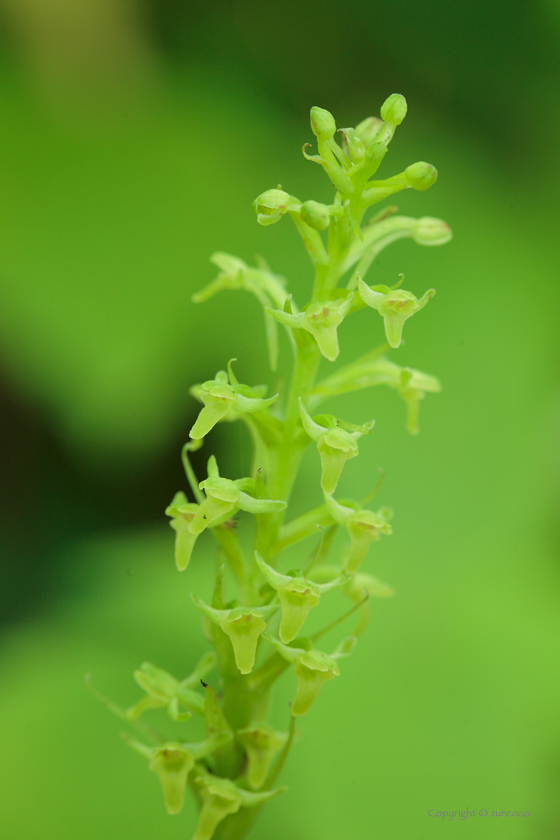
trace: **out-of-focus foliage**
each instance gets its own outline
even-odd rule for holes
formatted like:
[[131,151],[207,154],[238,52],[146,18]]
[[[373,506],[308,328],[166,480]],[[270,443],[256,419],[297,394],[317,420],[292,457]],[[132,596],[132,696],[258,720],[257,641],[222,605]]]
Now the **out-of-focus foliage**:
[[[341,494],[364,495],[386,468],[380,502],[395,507],[394,538],[378,545],[367,569],[395,586],[399,597],[377,604],[372,627],[309,723],[285,776],[292,789],[286,810],[273,803],[260,829],[268,838],[345,836],[351,812],[358,836],[433,838],[435,830],[428,809],[530,810],[531,818],[471,820],[470,837],[547,840],[560,831],[557,797],[560,761],[559,686],[554,663],[558,644],[558,519],[559,469],[557,147],[560,123],[557,3],[395,3],[220,4],[192,9],[182,2],[2,0],[4,48],[0,79],[3,132],[0,137],[0,335],[5,446],[0,548],[4,615],[16,623],[3,637],[0,732],[7,760],[0,771],[3,831],[15,840],[189,835],[190,814],[174,819],[164,814],[156,781],[117,737],[122,726],[83,689],[83,675],[90,670],[97,687],[126,704],[137,699],[130,673],[145,659],[186,675],[201,652],[192,648],[190,630],[199,618],[187,595],[191,588],[204,593],[205,564],[215,562],[211,542],[203,542],[188,571],[196,579],[176,585],[172,533],[149,528],[182,484],[178,454],[197,409],[187,391],[236,356],[242,380],[258,382],[264,371],[251,355],[266,352],[261,314],[249,295],[226,293],[195,309],[189,296],[214,276],[207,257],[217,249],[250,261],[256,251],[303,290],[309,273],[288,225],[258,228],[250,204],[255,195],[278,184],[306,200],[322,179],[298,152],[310,135],[305,111],[316,103],[357,122],[395,88],[408,97],[407,129],[392,145],[392,165],[426,158],[440,169],[438,185],[422,196],[422,214],[442,216],[454,227],[455,240],[437,252],[402,241],[378,258],[376,282],[393,283],[402,270],[415,294],[433,286],[439,292],[417,324],[407,324],[416,367],[437,374],[445,388],[422,403],[419,439],[404,435],[405,409],[392,391],[349,396],[343,414],[377,418],[376,427],[363,446],[370,469],[346,468]],[[244,474],[244,434],[229,423],[213,432],[228,478]],[[340,329],[341,362],[383,339],[364,316],[363,331]],[[311,454],[297,500],[307,505],[317,464]],[[336,755],[319,738],[327,721],[339,735]],[[402,213],[417,214],[416,195],[398,200]],[[277,706],[294,695],[287,676]],[[392,357],[408,364],[405,344]],[[136,522],[136,535],[121,529]]]

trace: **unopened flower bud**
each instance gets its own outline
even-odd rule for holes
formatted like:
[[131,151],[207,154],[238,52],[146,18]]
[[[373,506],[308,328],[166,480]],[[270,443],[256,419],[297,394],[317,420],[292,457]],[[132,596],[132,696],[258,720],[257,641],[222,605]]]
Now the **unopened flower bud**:
[[319,231],[325,230],[330,225],[330,217],[328,208],[326,205],[310,200],[302,204],[300,214],[303,221],[312,228]]
[[328,111],[319,107],[315,106],[311,108],[310,115],[311,129],[317,138],[325,141],[330,139],[334,136],[336,129],[336,124],[333,115]]
[[432,165],[422,161],[419,161],[407,167],[404,173],[407,184],[414,189],[418,191],[424,191],[434,184],[437,179],[438,174],[436,168]]
[[290,201],[290,195],[284,191],[279,189],[271,189],[264,192],[255,199],[252,205],[257,215],[257,220],[260,225],[267,226],[276,223],[288,210],[288,205]]
[[382,106],[380,111],[381,117],[384,121],[393,125],[400,125],[406,116],[407,110],[407,105],[405,97],[400,94],[391,94],[385,101]]
[[383,123],[383,121],[377,117],[371,116],[365,119],[356,126],[356,133],[366,148],[373,143],[377,134]]
[[412,238],[419,244],[426,246],[435,246],[444,244],[452,238],[452,232],[450,227],[442,220],[429,217],[424,217],[419,219],[415,228],[412,234]]
[[354,164],[364,159],[365,155],[365,145],[354,128],[346,128],[338,130],[343,136],[343,141],[342,146],[344,151]]

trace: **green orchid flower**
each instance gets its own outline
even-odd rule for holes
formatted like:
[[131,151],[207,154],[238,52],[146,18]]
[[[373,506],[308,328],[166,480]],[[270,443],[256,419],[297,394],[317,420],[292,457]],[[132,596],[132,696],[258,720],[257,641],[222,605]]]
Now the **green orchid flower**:
[[191,533],[190,526],[198,509],[198,505],[193,503],[189,503],[185,494],[181,491],[176,493],[171,503],[165,510],[165,514],[172,517],[170,524],[176,533],[175,546],[175,558],[176,566],[179,571],[184,571],[188,567],[194,545],[198,535]]
[[268,314],[280,323],[293,329],[302,329],[311,334],[316,341],[323,356],[332,362],[339,356],[339,349],[337,329],[351,309],[354,301],[354,295],[351,291],[343,300],[320,301],[309,304],[301,313],[292,314],[285,311],[267,308]]
[[253,722],[247,727],[236,731],[237,739],[245,749],[248,764],[246,774],[248,783],[253,790],[259,789],[265,782],[271,764],[274,758],[287,742],[288,734],[278,732],[271,726],[263,722]]
[[347,529],[351,540],[351,547],[346,562],[346,573],[353,573],[358,569],[365,557],[371,542],[379,540],[382,534],[390,535],[392,531],[388,518],[390,511],[386,508],[381,509],[378,513],[363,509],[355,502],[350,500],[338,502],[331,496],[325,494],[325,501],[328,511],[336,522]]
[[233,513],[239,509],[255,514],[277,513],[285,509],[287,503],[283,501],[256,498],[251,494],[256,492],[254,479],[248,478],[233,480],[225,479],[220,476],[215,456],[211,456],[208,462],[208,478],[199,484],[199,488],[205,491],[206,499],[199,505],[190,527],[191,534],[197,535],[207,528],[216,526],[230,518]]
[[309,415],[300,396],[299,401],[300,414],[303,426],[307,434],[317,442],[317,447],[321,458],[322,468],[321,486],[325,494],[332,495],[335,490],[343,468],[345,461],[358,455],[358,447],[356,442],[362,435],[370,433],[375,421],[370,421],[362,426],[357,426],[338,420],[332,415],[320,415],[315,420]]
[[280,638],[283,643],[288,643],[295,639],[312,608],[318,605],[321,595],[332,589],[345,584],[349,579],[349,575],[344,575],[324,584],[318,584],[305,578],[301,575],[285,575],[280,573],[267,564],[257,552],[255,552],[256,562],[267,583],[277,591],[282,607],[282,618],[279,630]]
[[237,667],[241,674],[248,674],[252,671],[255,661],[258,641],[261,634],[266,628],[266,620],[277,611],[279,604],[266,605],[253,608],[241,607],[229,609],[217,609],[208,605],[192,592],[191,597],[199,609],[215,624],[219,626],[230,637]]
[[417,312],[424,308],[429,301],[435,294],[435,289],[428,290],[419,300],[412,293],[398,289],[391,289],[384,285],[372,287],[367,286],[362,279],[358,276],[358,291],[364,303],[378,311],[383,317],[387,340],[391,347],[398,348],[401,343],[404,322]]
[[345,638],[330,656],[323,652],[313,649],[298,648],[287,645],[267,634],[262,634],[264,638],[272,644],[284,659],[293,664],[298,683],[297,693],[291,708],[292,716],[296,717],[307,713],[317,697],[324,683],[341,674],[337,664],[339,658],[350,655],[355,646],[356,640],[354,636]]
[[158,775],[164,795],[165,803],[168,813],[172,815],[178,814],[182,810],[187,779],[197,760],[206,756],[223,746],[231,740],[231,734],[221,733],[196,744],[184,744],[177,742],[168,742],[160,746],[151,748],[127,736],[123,736],[124,741],[149,761],[149,768]]
[[[126,711],[125,716],[130,720],[137,719],[145,710],[167,707],[169,716],[176,721],[184,721],[191,717],[192,711],[203,714],[204,704],[201,695],[193,689],[199,686],[200,681],[216,666],[217,658],[215,652],[208,652],[201,659],[190,676],[180,682],[165,670],[159,668],[148,662],[143,663],[133,674],[136,681],[146,694],[140,701]],[[180,712],[181,705],[185,707],[191,711]]]
[[279,394],[267,399],[262,398],[263,389],[254,389],[239,383],[232,372],[231,361],[228,365],[228,372],[219,370],[214,380],[207,381],[190,389],[191,394],[205,404],[189,433],[190,437],[195,440],[203,438],[220,420],[235,419],[242,413],[253,413],[265,410],[277,400]]
[[196,779],[196,783],[201,787],[200,794],[202,801],[202,807],[199,817],[197,828],[192,840],[211,840],[218,824],[228,815],[237,813],[241,807],[248,808],[254,808],[259,806],[285,791],[287,787],[281,787],[271,791],[256,792],[248,791],[228,779],[206,774],[200,774]]

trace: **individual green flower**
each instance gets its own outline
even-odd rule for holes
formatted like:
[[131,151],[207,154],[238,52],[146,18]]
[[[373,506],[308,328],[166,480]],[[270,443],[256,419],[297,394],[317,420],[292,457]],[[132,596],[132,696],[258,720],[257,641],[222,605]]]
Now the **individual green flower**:
[[326,398],[382,384],[390,386],[398,392],[407,405],[407,430],[413,434],[418,434],[418,409],[420,400],[424,398],[426,392],[437,393],[441,391],[441,383],[436,377],[411,368],[400,366],[382,355],[383,347],[366,354],[348,365],[344,366],[316,385],[309,399],[309,405],[313,408]]
[[140,701],[126,711],[126,718],[133,720],[137,718],[147,709],[167,707],[168,713],[173,720],[184,721],[191,717],[191,711],[181,712],[179,707],[184,706],[188,709],[203,714],[204,703],[201,695],[193,690],[212,669],[216,663],[216,655],[212,652],[208,652],[202,657],[192,674],[181,682],[166,671],[146,662],[141,665],[139,669],[134,672],[134,679],[147,694]]
[[196,779],[196,783],[201,787],[200,794],[202,801],[202,807],[199,817],[197,828],[192,840],[211,840],[218,824],[228,815],[237,813],[241,807],[251,808],[256,807],[285,791],[285,787],[278,788],[272,791],[251,792],[237,786],[231,780],[207,774],[200,774]]
[[278,572],[270,566],[255,552],[257,564],[266,581],[273,589],[277,590],[282,607],[282,619],[279,630],[280,639],[284,643],[288,643],[295,639],[306,619],[311,609],[319,603],[321,595],[330,590],[346,583],[349,579],[348,574],[324,584],[318,584],[306,579],[301,575],[285,575]]
[[316,699],[324,683],[341,674],[336,660],[350,654],[355,644],[355,637],[349,637],[343,641],[332,655],[313,649],[296,648],[284,644],[279,640],[272,637],[267,634],[262,634],[264,638],[272,644],[284,659],[294,664],[294,669],[298,683],[297,693],[291,708],[293,717],[301,716],[306,713]]
[[206,496],[205,500],[200,504],[190,525],[191,534],[197,535],[207,528],[218,525],[230,518],[233,513],[239,509],[255,514],[262,514],[280,512],[286,508],[286,502],[282,501],[255,498],[252,493],[256,492],[254,479],[248,478],[233,480],[222,478],[219,474],[217,463],[215,457],[211,456],[208,462],[208,478],[199,484],[200,489],[204,489]]
[[337,329],[352,307],[355,295],[351,292],[344,299],[315,302],[308,305],[302,313],[292,314],[282,310],[269,309],[265,310],[280,323],[293,329],[303,329],[312,335],[315,339],[323,356],[332,362],[339,356],[339,349]]
[[163,790],[166,807],[169,814],[178,814],[183,807],[184,795],[188,775],[195,765],[195,761],[211,753],[231,740],[231,734],[221,733],[196,744],[184,744],[176,742],[168,742],[160,746],[151,748],[133,739],[124,736],[125,741],[134,749],[149,760],[149,768],[158,775]]
[[[423,161],[419,161],[409,166],[402,172],[383,180],[367,182],[367,188],[362,195],[362,200],[368,207],[397,192],[411,188],[417,191],[424,191],[435,183],[438,173],[434,166]],[[366,166],[370,155],[381,156],[390,137],[385,137],[384,143],[375,143],[368,148],[364,162]],[[394,130],[394,126],[389,126],[389,134]],[[356,164],[356,169],[363,164]]]
[[[271,272],[265,261],[261,258],[257,258],[258,268],[249,267],[243,260],[223,252],[215,252],[210,259],[220,270],[219,276],[201,290],[193,295],[192,300],[196,303],[203,302],[224,289],[245,290],[253,294],[263,307],[274,305],[282,308],[287,295],[285,289],[285,279]],[[265,314],[265,329],[271,369],[276,371],[278,354],[278,339],[276,322]]]
[[190,530],[190,525],[198,509],[198,505],[193,503],[189,503],[185,494],[181,491],[176,493],[170,505],[166,508],[165,513],[172,518],[170,524],[176,533],[175,546],[175,558],[177,569],[182,572],[188,567],[190,560],[194,544],[197,538],[197,534],[192,534]]
[[279,394],[267,399],[262,398],[262,389],[253,389],[243,384],[239,384],[232,371],[230,361],[228,365],[229,377],[227,371],[219,370],[214,380],[207,381],[190,389],[192,394],[205,405],[188,435],[193,439],[201,439],[221,420],[229,418],[235,419],[239,413],[253,413],[265,410],[277,400]]
[[344,263],[344,272],[359,261],[356,271],[348,284],[348,288],[353,288],[359,276],[364,277],[374,259],[390,244],[402,238],[410,238],[418,244],[424,246],[436,246],[444,244],[452,238],[452,232],[449,226],[442,220],[429,217],[416,218],[389,214],[377,219],[375,218],[362,229],[362,237],[354,242]]
[[345,461],[358,455],[358,446],[356,442],[362,435],[370,433],[375,421],[370,421],[362,426],[355,426],[338,420],[332,415],[319,415],[319,422],[308,414],[301,398],[299,398],[300,414],[304,428],[308,435],[317,442],[317,447],[321,458],[322,468],[321,486],[325,494],[332,495],[335,490],[343,468]]
[[249,726],[236,732],[237,739],[245,749],[248,765],[246,773],[248,783],[253,790],[259,789],[265,783],[269,768],[275,756],[285,745],[288,737],[287,733],[276,732],[273,727],[263,722],[252,722]]
[[391,597],[395,595],[395,590],[388,584],[369,574],[359,572],[351,577],[344,589],[346,593],[354,603],[358,604],[362,602],[366,594],[373,597],[382,598]]
[[392,289],[384,284],[373,287],[367,286],[359,276],[358,278],[358,291],[363,301],[369,306],[377,310],[383,317],[387,340],[391,347],[398,348],[401,343],[403,327],[405,321],[423,308],[435,294],[435,289],[428,290],[419,300],[412,293],[398,289]]
[[351,500],[344,500],[344,502],[338,502],[331,496],[325,494],[325,501],[328,511],[336,522],[347,529],[351,540],[351,546],[349,554],[346,560],[346,573],[353,573],[358,569],[365,557],[371,542],[379,540],[382,534],[390,535],[392,531],[388,518],[390,512],[385,507],[376,513],[366,509],[361,509],[357,503]]
[[192,592],[191,597],[199,609],[228,635],[231,641],[237,667],[242,674],[249,674],[252,670],[255,662],[257,646],[260,635],[266,628],[266,620],[278,609],[279,605],[274,604],[252,608],[240,607],[229,609],[217,609],[208,605]]

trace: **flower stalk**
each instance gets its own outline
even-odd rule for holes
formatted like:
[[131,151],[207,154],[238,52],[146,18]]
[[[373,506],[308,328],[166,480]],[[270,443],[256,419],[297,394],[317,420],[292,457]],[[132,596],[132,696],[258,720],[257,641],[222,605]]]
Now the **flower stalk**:
[[[404,97],[395,93],[384,102],[379,117],[368,117],[356,126],[337,129],[333,115],[321,108],[311,108],[311,126],[318,153],[303,148],[303,155],[324,170],[335,191],[331,205],[297,198],[278,187],[264,191],[253,203],[258,223],[266,227],[291,218],[310,258],[313,276],[307,301],[298,306],[279,277],[261,260],[255,268],[234,256],[217,252],[211,259],[221,273],[192,299],[201,303],[224,289],[251,291],[263,308],[270,369],[275,371],[279,351],[278,324],[285,328],[293,353],[292,375],[285,391],[266,398],[266,387],[240,384],[230,362],[212,378],[190,389],[202,406],[181,452],[192,499],[183,487],[165,510],[175,533],[176,569],[185,573],[199,550],[197,539],[206,530],[216,539],[219,555],[213,592],[191,594],[213,648],[183,681],[147,662],[134,675],[146,695],[127,711],[101,698],[122,720],[143,724],[138,718],[167,711],[167,724],[180,728],[161,737],[147,725],[142,731],[155,742],[149,746],[125,736],[159,778],[169,814],[179,813],[188,786],[199,808],[198,824],[191,829],[192,840],[244,840],[264,804],[285,790],[274,786],[294,741],[295,722],[317,703],[329,702],[326,684],[341,675],[338,660],[351,654],[366,626],[370,598],[392,596],[393,589],[366,571],[375,556],[375,543],[392,533],[390,508],[368,509],[364,500],[340,498],[339,482],[349,483],[360,437],[371,434],[375,421],[357,422],[314,412],[322,401],[376,385],[389,385],[404,399],[408,411],[407,430],[418,433],[418,400],[441,387],[436,378],[389,359],[386,351],[400,348],[405,321],[422,310],[436,292],[431,288],[419,298],[378,276],[372,286],[365,278],[380,251],[404,237],[424,246],[442,245],[452,237],[448,225],[439,219],[398,216],[393,205],[363,221],[371,206],[404,189],[423,191],[436,183],[437,170],[422,160],[383,180],[373,180],[408,109]],[[222,422],[241,422],[247,427],[255,453],[250,476],[222,476],[214,455],[209,455],[206,478],[195,476],[188,455],[218,431]],[[304,451],[313,442],[322,476],[310,509],[295,517],[290,512],[290,499]],[[331,365],[344,351],[344,325],[359,309],[377,309],[363,335],[364,355],[332,370]],[[292,702],[286,712],[286,731],[278,732],[267,721],[273,684],[288,672],[292,681]],[[349,610],[310,636],[304,631],[321,613],[323,600],[336,588],[353,603]],[[358,611],[360,623],[329,653],[315,644]],[[301,548],[299,569],[286,569],[283,552],[314,536],[320,540],[311,553]],[[245,544],[234,531],[237,517],[250,516],[255,522],[253,545]],[[193,744],[188,736],[189,717],[203,718],[207,737]],[[375,347],[372,331],[382,338],[383,326],[388,343]],[[318,382],[319,364],[326,373]]]

